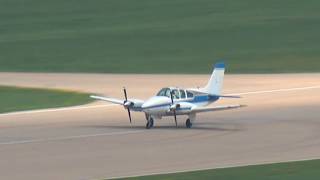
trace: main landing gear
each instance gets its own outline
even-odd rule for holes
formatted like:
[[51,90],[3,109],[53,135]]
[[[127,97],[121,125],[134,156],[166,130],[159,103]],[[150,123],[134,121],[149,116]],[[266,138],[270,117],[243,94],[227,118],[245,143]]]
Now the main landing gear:
[[191,120],[189,119],[187,119],[186,122],[186,126],[187,128],[191,128],[192,126]]
[[193,124],[191,123],[196,119],[196,115],[197,114],[193,113],[188,115],[188,119],[186,121],[186,126],[187,128],[191,128]]
[[[146,125],[146,129],[148,129],[153,128],[154,124],[154,117],[153,117],[150,115],[146,114],[146,119],[147,121]],[[192,128],[193,123],[192,123],[195,119],[196,115],[194,114],[190,114],[187,120],[186,121],[186,127],[188,128]]]
[[149,129],[153,127],[154,125],[154,119],[150,116],[147,118],[146,129]]

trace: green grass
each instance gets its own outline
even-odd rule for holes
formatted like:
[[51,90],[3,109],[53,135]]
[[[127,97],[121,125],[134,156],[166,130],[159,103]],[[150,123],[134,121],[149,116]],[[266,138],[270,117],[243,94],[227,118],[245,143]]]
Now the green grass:
[[0,86],[0,113],[11,112],[15,111],[28,110],[47,108],[51,108],[69,106],[78,105],[88,103],[92,101],[89,97],[89,95],[84,93],[73,92],[56,90],[40,89],[28,88],[22,88],[14,87]]
[[64,72],[140,73],[209,73],[213,63],[222,58],[229,66],[228,72],[235,73],[320,72],[320,0],[312,0],[305,1],[297,0],[270,0],[266,1],[248,0],[236,1],[230,0],[87,0],[0,0],[0,71]]
[[207,180],[205,179],[211,180],[215,179],[216,180],[303,180],[320,180],[320,170],[319,172],[320,164],[320,160],[311,160],[309,161],[302,161],[298,162],[282,163],[263,165],[259,165],[240,167],[220,169],[207,170],[190,172],[170,174],[146,176],[141,177],[125,178],[128,180],[138,180],[150,179],[155,180],[159,179],[164,180],[192,180],[196,179]]

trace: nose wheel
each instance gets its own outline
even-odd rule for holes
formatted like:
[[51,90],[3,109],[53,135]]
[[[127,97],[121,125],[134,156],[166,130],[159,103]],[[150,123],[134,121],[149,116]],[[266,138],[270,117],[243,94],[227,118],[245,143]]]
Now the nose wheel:
[[151,128],[154,126],[154,119],[151,117],[150,116],[146,124],[146,129],[150,129]]
[[191,120],[189,119],[187,119],[186,122],[186,126],[187,128],[191,128],[192,126]]

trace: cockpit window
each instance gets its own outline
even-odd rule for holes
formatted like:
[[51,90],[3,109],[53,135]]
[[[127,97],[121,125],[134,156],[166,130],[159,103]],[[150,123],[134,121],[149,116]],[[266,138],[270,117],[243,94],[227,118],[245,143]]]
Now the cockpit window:
[[192,93],[188,91],[187,92],[187,96],[188,98],[192,98],[193,97],[193,93]]
[[[170,90],[169,88],[164,88],[160,90],[157,94],[157,96],[165,96],[170,97]],[[167,95],[168,93],[169,95]]]
[[[170,92],[172,92],[173,99],[180,99],[180,95],[179,90],[175,89],[170,90],[170,88],[164,88],[160,90],[157,94],[157,96],[165,96],[171,98],[171,96]],[[184,95],[185,97],[185,94]]]
[[178,90],[177,89],[173,89],[172,92],[173,99],[180,99],[180,95]]
[[166,96],[168,97],[171,98],[170,89],[167,89],[165,97]]

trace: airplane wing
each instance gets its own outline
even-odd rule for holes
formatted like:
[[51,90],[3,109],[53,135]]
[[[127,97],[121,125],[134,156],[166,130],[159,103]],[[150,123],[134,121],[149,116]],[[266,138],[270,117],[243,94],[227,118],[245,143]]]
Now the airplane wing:
[[115,98],[106,97],[91,95],[90,97],[94,99],[100,100],[116,104],[122,105],[130,108],[130,110],[136,111],[140,111],[142,110],[141,107],[144,102],[143,100],[135,99],[128,99],[128,100],[126,103],[124,100]]
[[90,97],[94,99],[105,101],[110,102],[115,104],[124,105],[124,101],[119,99],[106,97],[92,95]]
[[196,107],[191,109],[191,112],[197,113],[204,112],[219,111],[233,109],[244,107],[246,106],[244,105],[224,105],[226,106],[222,106],[206,107]]

